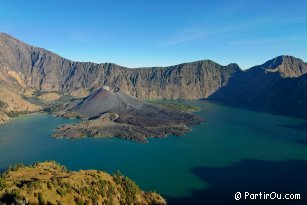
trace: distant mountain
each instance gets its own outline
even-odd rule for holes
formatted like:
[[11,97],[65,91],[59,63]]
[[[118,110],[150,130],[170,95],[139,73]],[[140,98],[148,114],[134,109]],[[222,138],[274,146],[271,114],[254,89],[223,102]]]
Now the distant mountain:
[[227,85],[220,89],[208,98],[212,99],[237,103],[250,105],[254,107],[263,109],[279,113],[304,117],[307,117],[307,64],[301,60],[290,56],[279,56],[261,65],[253,67],[243,72],[238,73],[229,80]]
[[166,67],[141,68],[131,69],[111,63],[98,64],[89,62],[77,62],[71,61],[44,49],[31,46],[20,41],[4,33],[0,33],[0,81],[23,94],[25,90],[30,88],[35,91],[46,92],[57,92],[61,94],[84,97],[105,85],[119,88],[123,91],[139,99],[200,99],[205,98],[255,106],[270,111],[303,117],[307,117],[306,98],[306,80],[307,64],[301,60],[290,56],[279,56],[261,65],[242,71],[237,64],[230,64],[226,66],[222,66],[210,60],[199,61]]
[[307,64],[305,63],[300,59],[290,56],[279,56],[259,66],[255,66],[249,70],[258,69],[263,69],[267,72],[275,72],[279,73],[281,77],[285,78],[290,77],[298,77],[306,73],[307,73]]
[[99,64],[87,62],[74,62],[61,57],[47,50],[31,46],[20,41],[4,33],[0,33],[0,70],[3,71],[5,67],[14,74],[13,78],[18,83],[20,87],[30,87],[44,91],[49,91],[72,92],[81,87],[91,90],[95,90],[104,85],[119,87],[123,90],[140,99],[155,98],[177,99],[178,98],[191,99],[207,97],[223,86],[227,84],[229,78],[235,73],[240,71],[239,65],[231,64],[227,66],[222,66],[212,61],[207,60],[188,63],[167,67],[161,67],[130,69],[110,63]]

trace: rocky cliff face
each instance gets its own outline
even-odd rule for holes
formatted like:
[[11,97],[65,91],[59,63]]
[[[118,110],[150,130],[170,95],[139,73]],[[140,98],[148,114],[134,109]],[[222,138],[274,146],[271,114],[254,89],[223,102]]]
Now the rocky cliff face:
[[267,73],[276,72],[283,78],[292,77],[298,77],[307,73],[307,64],[305,63],[300,59],[290,56],[279,56],[259,66],[255,66],[249,70],[258,69],[264,69]]
[[75,62],[65,59],[53,53],[40,48],[30,46],[1,32],[0,37],[0,64],[7,70],[2,69],[3,75],[14,74],[10,76],[19,87],[31,87],[39,90],[48,91],[73,92],[81,87],[93,90],[104,85],[116,86],[136,97],[141,99],[152,98],[160,98],[175,99],[179,98],[190,99],[194,99],[207,97],[226,84],[231,76],[236,72],[240,72],[240,68],[235,64],[231,64],[227,66],[222,66],[212,61],[207,60],[167,67],[161,67],[130,69],[114,64],[107,63],[102,64]]

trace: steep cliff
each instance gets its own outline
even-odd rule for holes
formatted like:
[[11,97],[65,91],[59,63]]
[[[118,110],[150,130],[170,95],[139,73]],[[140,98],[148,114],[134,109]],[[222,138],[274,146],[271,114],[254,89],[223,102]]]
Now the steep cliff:
[[212,61],[207,60],[188,63],[167,67],[141,68],[135,69],[130,69],[110,63],[98,64],[87,62],[74,62],[61,57],[49,51],[28,45],[6,34],[0,33],[0,62],[2,66],[6,68],[6,72],[14,73],[12,80],[21,87],[30,87],[44,91],[73,92],[81,87],[89,90],[93,90],[104,85],[114,86],[119,87],[123,90],[140,99],[155,98],[160,98],[175,99],[179,98],[190,99],[195,99],[207,97],[226,84],[231,76],[236,72],[240,72],[240,68],[235,64],[231,64],[227,66],[222,66]]

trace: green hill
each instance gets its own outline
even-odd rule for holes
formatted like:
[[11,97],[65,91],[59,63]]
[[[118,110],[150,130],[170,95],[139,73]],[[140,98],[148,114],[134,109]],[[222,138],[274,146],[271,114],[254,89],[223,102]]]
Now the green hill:
[[142,204],[146,205],[153,204],[166,204],[166,201],[159,194],[152,192],[144,192],[130,179],[120,174],[119,172],[112,175],[101,171],[91,170],[70,171],[55,162],[43,162],[41,163],[36,163],[30,166],[16,165],[2,174],[0,180],[0,204],[53,204],[57,205],[62,204],[85,204],[89,205],[94,204]]

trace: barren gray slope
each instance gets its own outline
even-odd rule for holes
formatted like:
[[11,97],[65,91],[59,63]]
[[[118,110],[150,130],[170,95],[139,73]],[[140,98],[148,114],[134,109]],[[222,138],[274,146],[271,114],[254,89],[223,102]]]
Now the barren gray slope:
[[110,88],[109,86],[105,86],[99,89],[90,95],[79,102],[76,106],[71,109],[71,111],[87,118],[92,118],[108,112],[114,112],[135,110],[139,110],[145,107],[144,103],[129,95],[125,93],[118,88]]

